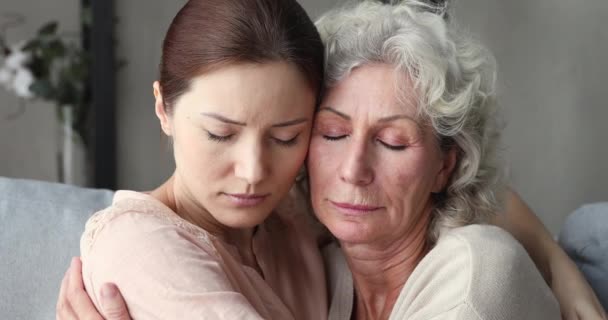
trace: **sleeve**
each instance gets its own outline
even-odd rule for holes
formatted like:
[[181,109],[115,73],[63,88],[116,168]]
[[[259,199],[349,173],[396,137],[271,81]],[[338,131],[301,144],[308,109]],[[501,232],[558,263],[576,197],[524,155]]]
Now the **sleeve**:
[[451,230],[440,238],[436,245],[418,265],[406,283],[395,305],[390,319],[477,320],[549,320],[560,319],[559,307],[549,288],[522,246],[508,233],[497,227],[478,225],[472,225]]
[[261,317],[243,295],[234,289],[222,267],[212,245],[157,217],[140,213],[126,213],[114,218],[105,224],[95,235],[94,241],[82,252],[83,268],[83,278],[86,289],[98,309],[100,308],[99,289],[103,283],[112,282],[118,286],[125,299],[131,315],[133,319],[261,319]]
[[480,316],[469,304],[465,303],[461,303],[449,310],[427,319],[425,320],[484,320]]
[[491,226],[470,226],[455,234],[462,242],[466,243],[470,251],[471,263],[471,280],[467,300],[469,307],[477,313],[482,320],[489,319],[553,320],[561,317],[557,301],[530,257],[520,243],[515,240],[509,233],[497,227]]

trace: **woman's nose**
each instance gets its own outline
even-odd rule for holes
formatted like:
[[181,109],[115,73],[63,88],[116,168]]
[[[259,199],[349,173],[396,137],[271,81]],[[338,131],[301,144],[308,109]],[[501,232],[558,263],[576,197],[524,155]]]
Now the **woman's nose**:
[[250,185],[257,185],[265,179],[267,174],[264,151],[261,145],[257,144],[249,145],[249,148],[241,150],[236,154],[235,167],[235,176],[245,181]]
[[362,139],[357,139],[353,137],[350,140],[350,145],[346,152],[344,153],[340,168],[340,178],[345,182],[356,185],[367,185],[374,181],[374,173],[371,164],[371,156],[368,151],[368,143]]

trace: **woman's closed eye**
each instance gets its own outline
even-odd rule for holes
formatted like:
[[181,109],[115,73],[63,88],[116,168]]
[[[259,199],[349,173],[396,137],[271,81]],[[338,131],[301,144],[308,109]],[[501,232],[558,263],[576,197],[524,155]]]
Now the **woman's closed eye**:
[[320,125],[317,129],[318,134],[320,134],[325,140],[332,141],[336,141],[344,139],[349,137],[350,132],[347,129],[339,127],[336,128],[334,127]]
[[292,146],[296,144],[297,144],[300,133],[297,133],[293,138],[287,139],[281,139],[274,137],[272,137],[272,140],[276,142],[278,145],[286,147]]
[[[297,134],[291,138],[287,139],[282,139],[274,137],[271,137],[272,140],[280,146],[287,147],[292,146],[297,144],[300,133]],[[208,139],[214,142],[227,142],[231,140],[234,136],[234,134],[221,135],[212,133],[212,132],[206,130],[207,135]]]
[[325,134],[323,135],[322,135],[325,140],[331,141],[335,141],[343,139],[349,136],[345,134]]
[[219,135],[211,133],[211,132],[206,130],[208,137],[209,140],[216,142],[224,142],[228,141],[232,138],[234,134],[223,135]]
[[408,147],[405,145],[388,143],[380,139],[376,139],[377,142],[384,147],[392,151],[402,151],[406,149]]

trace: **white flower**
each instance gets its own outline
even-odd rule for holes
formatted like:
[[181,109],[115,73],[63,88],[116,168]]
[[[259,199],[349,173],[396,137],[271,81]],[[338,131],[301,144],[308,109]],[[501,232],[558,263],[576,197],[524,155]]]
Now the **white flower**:
[[20,43],[13,45],[10,49],[10,54],[6,57],[5,62],[6,67],[10,69],[16,70],[23,67],[30,60],[31,56],[29,52],[21,51],[25,43]]
[[14,77],[14,72],[6,67],[4,66],[0,68],[0,84],[4,86],[7,90],[11,90]]
[[14,83],[13,84],[15,93],[19,96],[23,98],[29,98],[33,97],[33,93],[29,90],[34,81],[34,77],[30,70],[23,68],[19,68],[16,72],[14,79]]

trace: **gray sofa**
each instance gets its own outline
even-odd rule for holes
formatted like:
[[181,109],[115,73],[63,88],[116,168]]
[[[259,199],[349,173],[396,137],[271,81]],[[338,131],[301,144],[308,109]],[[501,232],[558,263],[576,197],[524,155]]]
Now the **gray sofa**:
[[66,185],[36,181],[0,178],[0,319],[13,320],[21,320],[54,319],[58,291],[61,280],[69,264],[71,257],[79,255],[79,239],[86,221],[93,212],[110,205],[113,192],[106,190],[84,189]]
[[608,202],[603,202],[585,205],[576,210],[566,219],[559,236],[559,242],[561,246],[575,262],[595,291],[604,308],[608,313]]
[[[79,238],[88,217],[96,211],[111,204],[112,191],[80,188],[60,184],[36,181],[4,178],[0,178],[0,319],[21,320],[54,319],[56,299],[62,277],[69,264],[71,257],[79,255]],[[563,246],[579,265],[601,297],[604,307],[608,306],[608,203],[582,207],[570,217],[564,226],[560,239]]]

